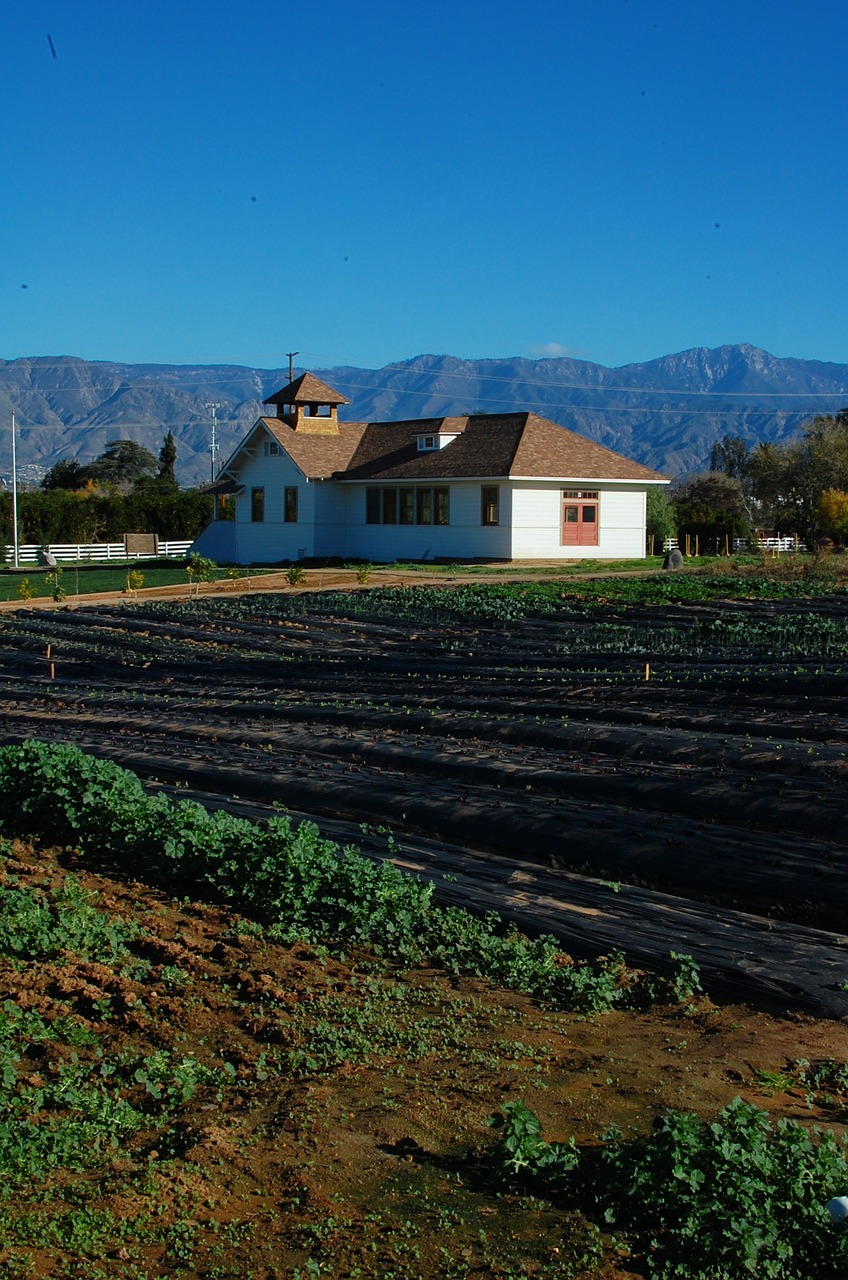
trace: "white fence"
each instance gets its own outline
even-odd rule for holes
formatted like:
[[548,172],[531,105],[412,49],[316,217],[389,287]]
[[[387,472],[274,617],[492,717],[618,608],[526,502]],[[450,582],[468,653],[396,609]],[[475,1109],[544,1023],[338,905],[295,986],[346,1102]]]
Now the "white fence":
[[[93,544],[52,544],[45,546],[29,544],[18,547],[18,564],[25,567],[49,565],[48,554],[57,563],[106,562],[123,562],[167,557],[174,558],[183,558],[191,545],[191,540],[166,541],[159,540],[157,552],[127,554],[124,542]],[[3,558],[8,566],[14,564],[14,547],[6,545]]]
[[[802,552],[807,550],[806,545],[793,536],[788,535],[779,537],[765,537],[752,540],[747,538],[734,538],[732,548],[734,553],[744,552],[756,549],[762,551],[782,553],[787,552]],[[667,537],[663,545],[665,551],[679,548],[679,540],[675,537]],[[705,547],[711,545],[707,538],[700,540]],[[691,548],[695,546],[695,537],[690,538]]]

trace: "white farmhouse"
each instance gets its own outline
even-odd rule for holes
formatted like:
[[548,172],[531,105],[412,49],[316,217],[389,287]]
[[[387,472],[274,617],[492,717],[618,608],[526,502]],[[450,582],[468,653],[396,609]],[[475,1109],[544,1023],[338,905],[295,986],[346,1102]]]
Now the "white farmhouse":
[[647,486],[668,484],[666,477],[530,412],[367,423],[340,422],[337,409],[350,401],[307,372],[264,402],[276,406],[276,417],[260,417],[222,468],[215,490],[235,497],[235,520],[215,519],[196,541],[191,550],[224,563],[250,565],[326,557],[360,558],[378,563],[405,560],[644,558]]

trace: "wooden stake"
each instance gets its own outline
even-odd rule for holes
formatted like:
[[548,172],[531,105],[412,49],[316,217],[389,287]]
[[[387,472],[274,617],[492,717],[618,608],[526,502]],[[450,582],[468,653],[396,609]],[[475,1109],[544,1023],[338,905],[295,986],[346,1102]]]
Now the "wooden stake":
[[650,663],[645,663],[645,680],[646,682],[650,680],[651,670]]

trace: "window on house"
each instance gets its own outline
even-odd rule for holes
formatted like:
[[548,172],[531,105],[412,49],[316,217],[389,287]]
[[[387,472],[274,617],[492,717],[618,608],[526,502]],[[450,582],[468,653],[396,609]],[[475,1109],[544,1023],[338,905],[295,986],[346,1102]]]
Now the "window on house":
[[486,526],[499,526],[499,486],[481,486],[481,525]]
[[251,488],[251,522],[263,522],[265,510],[265,487]]
[[411,488],[403,488],[399,490],[399,523],[405,525],[412,525],[415,521],[415,491]]
[[449,525],[449,489],[446,487],[434,488],[433,494],[434,496],[434,524],[442,526]]
[[280,448],[279,443],[266,441],[264,445],[264,452],[265,456],[278,456],[280,453]]
[[433,490],[428,488],[416,489],[416,524],[423,525],[429,525],[433,523]]
[[388,488],[383,491],[382,498],[382,522],[385,524],[396,524],[398,520],[398,491],[393,488]]
[[377,488],[368,488],[366,491],[366,524],[377,524],[381,523],[381,490]]
[[298,488],[295,486],[291,487],[286,487],[284,491],[284,522],[289,523],[296,523],[298,520]]

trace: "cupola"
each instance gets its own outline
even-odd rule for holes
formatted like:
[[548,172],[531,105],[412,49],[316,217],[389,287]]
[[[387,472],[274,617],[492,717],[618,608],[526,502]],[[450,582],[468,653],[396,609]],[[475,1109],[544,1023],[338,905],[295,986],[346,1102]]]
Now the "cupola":
[[306,372],[262,403],[276,406],[276,416],[294,430],[304,434],[325,435],[340,435],[337,413],[338,406],[351,404],[347,398],[335,391],[313,375]]

